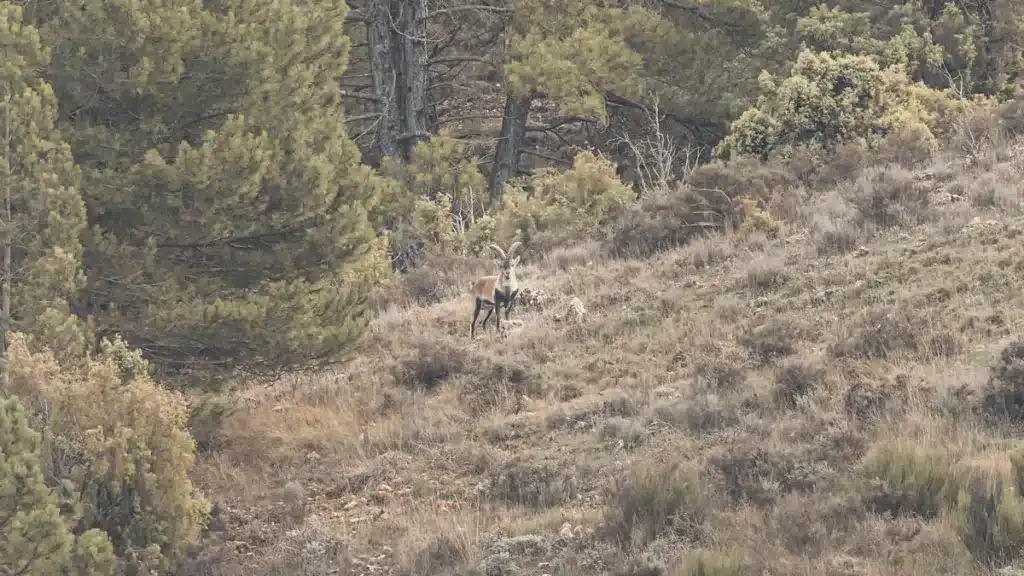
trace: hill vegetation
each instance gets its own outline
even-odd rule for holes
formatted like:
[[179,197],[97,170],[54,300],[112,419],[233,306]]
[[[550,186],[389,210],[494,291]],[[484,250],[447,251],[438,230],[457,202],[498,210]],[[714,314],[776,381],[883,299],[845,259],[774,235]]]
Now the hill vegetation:
[[[0,575],[480,574],[485,575],[995,574],[1024,570],[1024,356],[1022,280],[1024,88],[1024,8],[1009,0],[938,1],[590,0],[161,0],[2,0],[0,18]],[[485,248],[522,241],[519,302],[510,320],[471,339],[469,282],[496,269]]]

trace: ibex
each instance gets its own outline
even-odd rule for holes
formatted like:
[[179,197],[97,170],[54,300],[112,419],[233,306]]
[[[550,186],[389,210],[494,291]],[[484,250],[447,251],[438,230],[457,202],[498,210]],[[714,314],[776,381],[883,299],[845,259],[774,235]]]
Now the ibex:
[[488,245],[499,257],[496,261],[499,266],[499,274],[479,278],[472,285],[471,291],[475,299],[475,306],[471,328],[471,338],[475,336],[475,325],[481,310],[485,306],[489,309],[482,322],[482,328],[486,330],[486,324],[492,313],[497,309],[496,320],[496,330],[500,331],[500,306],[505,305],[505,316],[508,321],[510,312],[514,305],[519,289],[514,269],[520,260],[515,254],[516,249],[522,244],[517,241],[510,246],[507,253],[495,244]]
[[731,222],[731,226],[734,231],[739,231],[747,216],[747,208],[745,203],[743,197],[737,197],[732,200],[732,213],[729,219]]

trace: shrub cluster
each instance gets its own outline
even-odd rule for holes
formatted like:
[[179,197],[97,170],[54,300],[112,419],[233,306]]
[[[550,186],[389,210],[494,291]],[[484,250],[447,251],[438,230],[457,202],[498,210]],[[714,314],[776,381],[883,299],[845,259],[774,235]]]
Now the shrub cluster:
[[4,404],[1,426],[10,430],[0,434],[5,462],[0,462],[0,484],[15,487],[12,513],[25,515],[38,528],[19,534],[19,525],[9,525],[17,532],[4,534],[0,540],[17,548],[17,556],[0,554],[0,558],[19,558],[38,545],[34,562],[39,566],[85,567],[81,574],[115,574],[114,568],[132,573],[165,572],[199,536],[208,517],[209,505],[193,486],[189,476],[195,459],[195,442],[186,427],[188,411],[182,395],[159,388],[150,378],[148,364],[121,340],[103,342],[103,352],[80,368],[62,368],[48,350],[32,352],[26,336],[12,332],[9,343],[10,394],[19,399]]

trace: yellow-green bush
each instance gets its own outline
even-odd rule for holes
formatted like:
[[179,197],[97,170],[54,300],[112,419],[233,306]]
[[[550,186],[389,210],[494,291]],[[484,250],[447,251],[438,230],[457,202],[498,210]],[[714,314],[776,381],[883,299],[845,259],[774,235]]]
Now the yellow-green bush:
[[926,518],[933,518],[956,504],[958,495],[964,480],[963,474],[949,455],[935,450],[924,449],[906,444],[885,442],[875,447],[867,458],[862,474],[868,483],[868,500],[874,508],[891,512],[895,515],[910,514]]
[[487,196],[486,184],[468,147],[451,136],[449,132],[444,131],[428,141],[418,143],[414,148],[409,162],[404,164],[393,158],[385,158],[380,171],[390,179],[376,213],[378,224],[391,230],[392,247],[403,269],[419,264],[423,251],[439,254],[462,254],[471,248],[478,249],[491,228],[485,215]]
[[1024,445],[1020,445],[1008,455],[1011,466],[1009,478],[1004,478],[1000,473],[984,472],[976,474],[969,485],[965,484],[959,495],[959,501],[954,521],[954,527],[958,536],[975,558],[985,564],[997,566],[1005,565],[1024,557],[1024,476]]
[[765,71],[759,79],[762,93],[755,106],[744,112],[732,125],[731,133],[719,146],[719,153],[726,156],[733,152],[762,158],[790,156],[799,145],[832,152],[843,141],[860,141],[875,150],[888,134],[909,125],[921,125],[914,130],[923,138],[934,139],[933,129],[938,128],[938,104],[944,101],[942,93],[911,83],[903,65],[895,64],[882,68],[872,56],[812,51],[806,48],[799,54],[788,78],[780,79]]
[[1024,550],[1024,499],[1012,485],[1007,485],[1002,478],[983,474],[973,480],[969,487],[961,491],[957,512],[954,518],[954,528],[958,536],[974,557],[982,563],[992,566],[1003,566],[1021,558]]
[[780,228],[780,224],[765,210],[760,207],[757,201],[749,198],[743,198],[741,199],[746,209],[746,217],[741,226],[741,233],[746,234],[753,232],[761,232],[770,237],[774,237],[778,232]]
[[187,406],[180,394],[159,388],[149,377],[147,363],[121,340],[102,342],[101,353],[80,370],[61,369],[49,351],[31,352],[24,334],[10,334],[10,391],[29,400],[43,433],[42,472],[51,485],[60,481],[58,494],[69,511],[75,532],[97,529],[106,533],[127,574],[147,574],[152,570],[163,571],[199,536],[209,511],[209,503],[193,488],[189,475],[195,459],[195,443],[186,430]]
[[495,236],[504,244],[521,233],[529,246],[533,238],[543,236],[546,246],[536,246],[542,242],[533,242],[535,248],[550,248],[567,241],[592,235],[613,216],[636,199],[633,191],[618,179],[612,162],[584,150],[575,157],[573,167],[567,171],[542,170],[531,181],[534,190],[530,194],[521,188],[511,186],[506,190],[503,210],[495,216]]
[[29,419],[18,397],[13,397],[0,402],[0,520],[0,573],[30,576],[48,576],[61,573],[78,576],[101,576],[113,574],[114,558],[109,539],[100,530],[89,530],[76,538],[69,531],[52,490],[46,485],[40,462],[40,436],[29,424]]

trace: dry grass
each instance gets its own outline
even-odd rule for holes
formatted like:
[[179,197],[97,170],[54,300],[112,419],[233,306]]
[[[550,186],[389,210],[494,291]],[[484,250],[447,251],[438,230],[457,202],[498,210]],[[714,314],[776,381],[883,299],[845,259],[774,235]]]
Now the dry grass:
[[[210,408],[193,414],[205,441],[196,481],[219,505],[218,523],[207,541],[225,560],[189,569],[204,574],[507,574],[526,575],[853,574],[874,575],[989,574],[1020,561],[1024,516],[1014,441],[1024,420],[1024,345],[1017,344],[1024,322],[1022,219],[1017,212],[1021,191],[1003,171],[996,176],[926,176],[892,165],[851,176],[829,193],[787,188],[798,200],[777,237],[734,234],[709,236],[661,253],[641,249],[648,259],[609,259],[597,243],[562,249],[523,269],[520,282],[549,296],[544,307],[518,307],[505,331],[469,339],[470,301],[457,290],[463,273],[424,274],[376,319],[359,360],[334,372],[296,378],[227,398],[229,410]],[[573,296],[588,310],[578,322],[560,316]],[[957,182],[977,182],[969,198],[950,200]],[[755,174],[765,195],[781,184],[767,171]],[[701,176],[716,183],[725,177],[709,168]]]

